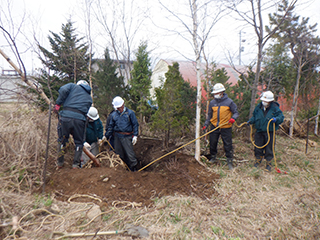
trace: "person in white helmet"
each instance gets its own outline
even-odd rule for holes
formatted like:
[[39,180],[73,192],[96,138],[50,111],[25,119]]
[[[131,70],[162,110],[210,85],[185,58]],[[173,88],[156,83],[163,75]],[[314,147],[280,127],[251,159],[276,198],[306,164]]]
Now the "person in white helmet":
[[[59,90],[59,95],[56,101],[53,112],[59,113],[59,120],[57,129],[58,133],[58,154],[57,165],[58,169],[62,168],[64,163],[64,154],[66,145],[68,142],[70,133],[72,135],[74,140],[75,146],[75,150],[73,162],[72,167],[74,169],[80,168],[80,161],[84,140],[87,117],[86,115],[88,111],[92,104],[91,92],[91,88],[86,80],[79,80],[77,84],[71,83],[66,84],[62,86]],[[64,108],[59,112],[60,109],[61,105]]]
[[[98,110],[94,107],[90,107],[90,108],[87,114],[88,122],[86,130],[86,137],[85,141],[84,146],[85,147],[95,156],[99,154],[99,146],[101,143],[103,138],[103,134],[104,128],[103,130],[103,125],[99,117]],[[83,152],[82,151],[81,163],[81,167],[82,167],[86,164],[89,159],[89,157]]]
[[228,166],[229,170],[233,169],[233,156],[232,133],[232,125],[238,117],[239,115],[236,104],[231,100],[225,92],[225,88],[222,83],[218,83],[214,85],[212,93],[214,96],[214,100],[210,101],[208,111],[207,118],[204,125],[203,130],[211,130],[217,127],[222,126],[214,131],[210,133],[209,137],[210,145],[210,157],[209,161],[212,163],[216,162],[217,150],[218,141],[220,136],[221,136],[223,143]]
[[[257,169],[265,156],[266,162],[266,170],[271,172],[271,164],[273,157],[273,141],[275,132],[279,127],[279,125],[284,121],[284,116],[282,112],[279,107],[280,105],[274,99],[274,95],[271,91],[267,91],[262,94],[260,98],[261,102],[257,104],[254,110],[253,115],[246,124],[253,124],[256,130],[254,140],[255,138],[255,145],[259,146],[263,146],[267,143],[268,139],[267,129],[269,120],[273,121],[269,125],[270,140],[267,146],[261,149],[256,147],[254,149],[255,159],[255,163],[254,165]],[[273,123],[275,123],[275,130],[274,128]]]
[[138,133],[138,129],[139,125],[135,114],[132,110],[125,107],[124,100],[118,96],[114,98],[112,103],[115,110],[111,115],[109,124],[106,127],[106,131],[105,136],[108,140],[114,133],[114,144],[116,153],[120,155],[120,157],[127,165],[131,171],[137,171],[137,161],[133,147],[137,142]]

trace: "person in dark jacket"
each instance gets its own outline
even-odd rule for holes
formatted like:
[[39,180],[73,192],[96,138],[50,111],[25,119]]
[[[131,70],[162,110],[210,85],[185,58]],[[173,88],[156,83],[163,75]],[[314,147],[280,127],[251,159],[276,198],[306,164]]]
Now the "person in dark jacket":
[[[86,130],[86,139],[84,145],[91,153],[95,156],[99,154],[99,147],[102,141],[103,137],[103,125],[99,117],[98,110],[94,107],[90,107],[90,108],[87,114],[88,120],[88,122]],[[89,159],[89,157],[83,152],[82,151],[81,163],[81,167],[82,167],[86,164]]]
[[114,133],[114,141],[115,149],[116,153],[120,155],[120,157],[127,165],[131,171],[136,171],[137,161],[133,148],[137,141],[138,133],[138,129],[139,125],[135,113],[131,110],[125,107],[124,100],[118,96],[113,99],[112,105],[113,104],[114,109],[117,109],[111,115],[110,123],[106,127],[106,131],[105,136],[108,140]]
[[233,169],[233,157],[232,134],[232,125],[238,117],[239,115],[236,104],[231,100],[225,92],[225,87],[220,83],[216,83],[213,88],[212,94],[214,94],[214,99],[209,103],[209,107],[208,111],[207,118],[204,125],[203,130],[205,130],[209,127],[209,131],[217,127],[222,126],[214,131],[210,133],[209,137],[210,143],[210,157],[209,161],[213,164],[216,160],[217,150],[217,146],[220,135],[222,139],[227,160],[228,167],[230,170]]
[[[264,145],[269,141],[267,130],[268,124],[270,120],[269,129],[270,140],[268,144],[263,148],[259,148],[255,147],[254,150],[255,158],[255,162],[254,166],[258,168],[264,156],[266,160],[266,170],[271,172],[271,162],[273,158],[273,144],[276,143],[272,141],[275,139],[275,132],[279,127],[279,125],[284,121],[284,116],[282,112],[279,107],[279,103],[274,101],[274,95],[271,91],[267,91],[262,94],[260,99],[262,102],[258,103],[254,110],[253,115],[247,123],[249,124],[253,124],[256,130],[254,140],[255,138],[255,145],[259,147]],[[275,123],[275,130],[274,128],[273,123]]]
[[84,80],[79,80],[77,84],[71,83],[66,84],[62,86],[59,90],[59,95],[56,101],[56,104],[54,108],[54,112],[58,113],[62,104],[63,108],[59,113],[59,120],[57,129],[58,133],[58,145],[59,143],[57,164],[58,168],[62,168],[64,161],[64,150],[69,139],[70,133],[73,137],[75,145],[75,150],[73,162],[72,167],[74,169],[80,168],[80,160],[84,141],[84,137],[86,125],[86,115],[89,109],[92,104],[91,92],[91,88],[88,83]]

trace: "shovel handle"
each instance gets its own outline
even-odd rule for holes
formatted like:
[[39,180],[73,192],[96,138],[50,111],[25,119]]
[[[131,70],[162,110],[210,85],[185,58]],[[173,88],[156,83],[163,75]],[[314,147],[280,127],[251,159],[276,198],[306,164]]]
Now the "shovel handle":
[[85,147],[83,147],[83,151],[93,162],[94,166],[99,167],[101,166],[99,160]]
[[68,233],[58,232],[54,232],[54,234],[59,235],[63,235],[61,236],[54,239],[63,239],[67,237],[79,237],[94,236],[111,235],[118,234],[122,234],[126,232],[127,231],[121,230],[117,231],[104,231],[93,233]]

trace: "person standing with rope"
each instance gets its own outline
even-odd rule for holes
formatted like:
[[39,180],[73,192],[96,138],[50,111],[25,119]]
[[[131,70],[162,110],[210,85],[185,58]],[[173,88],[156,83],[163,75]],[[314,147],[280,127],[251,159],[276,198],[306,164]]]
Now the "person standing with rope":
[[211,93],[214,95],[214,100],[210,101],[208,111],[207,118],[204,125],[203,130],[206,131],[210,126],[210,130],[219,127],[218,129],[210,133],[209,137],[210,145],[210,157],[209,161],[212,163],[216,162],[217,150],[218,141],[221,134],[228,166],[229,170],[233,170],[233,157],[232,134],[232,125],[238,117],[239,115],[236,104],[231,100],[225,92],[225,87],[220,83],[215,84]]
[[114,140],[115,152],[120,155],[120,157],[126,164],[131,171],[137,171],[136,167],[138,162],[137,161],[133,147],[137,142],[138,132],[139,125],[135,114],[132,110],[125,107],[124,100],[118,96],[113,99],[112,105],[113,104],[114,109],[117,109],[111,115],[110,122],[106,127],[106,131],[105,136],[108,140],[114,133]]
[[[279,107],[279,103],[274,101],[274,95],[271,91],[267,91],[262,94],[260,98],[261,102],[257,104],[254,110],[253,115],[246,124],[253,124],[256,130],[254,139],[255,143],[254,153],[255,155],[255,162],[254,167],[258,168],[262,161],[264,156],[266,160],[266,170],[271,172],[271,163],[274,156],[273,150],[274,152],[273,144],[275,147],[275,132],[279,127],[279,125],[284,121],[284,116],[282,112]],[[269,124],[270,121],[275,124]],[[263,148],[258,146],[265,146]]]

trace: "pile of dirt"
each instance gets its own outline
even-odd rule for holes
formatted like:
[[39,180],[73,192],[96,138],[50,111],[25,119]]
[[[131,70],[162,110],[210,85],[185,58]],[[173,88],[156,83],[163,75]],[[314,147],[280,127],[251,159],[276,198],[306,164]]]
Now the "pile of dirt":
[[[220,177],[216,174],[209,171],[195,160],[194,157],[180,153],[173,153],[162,159],[155,162],[141,171],[131,172],[120,166],[109,168],[106,163],[102,163],[102,167],[86,168],[75,170],[71,169],[72,159],[72,153],[65,159],[65,167],[59,170],[55,170],[55,159],[51,159],[46,180],[46,192],[54,194],[59,200],[66,200],[70,197],[76,194],[87,194],[101,198],[105,202],[102,204],[110,205],[115,201],[127,201],[149,206],[155,198],[176,194],[190,196],[194,195],[203,199],[212,197],[215,193],[214,187],[215,181]],[[133,147],[137,156],[139,169],[157,159],[175,148],[174,146],[164,152],[161,141],[154,139],[139,138],[137,145]],[[81,197],[77,200],[81,201]]]

